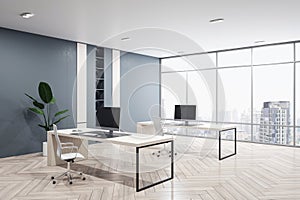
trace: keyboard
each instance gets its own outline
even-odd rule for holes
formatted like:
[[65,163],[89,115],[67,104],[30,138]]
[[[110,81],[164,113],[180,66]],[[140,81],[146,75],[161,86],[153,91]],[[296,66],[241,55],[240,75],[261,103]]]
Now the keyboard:
[[102,131],[90,131],[92,132],[88,132],[74,133],[71,134],[75,134],[81,136],[94,137],[106,139],[107,138],[112,138],[124,136],[128,136],[130,134],[122,133],[112,133],[112,134],[108,132]]

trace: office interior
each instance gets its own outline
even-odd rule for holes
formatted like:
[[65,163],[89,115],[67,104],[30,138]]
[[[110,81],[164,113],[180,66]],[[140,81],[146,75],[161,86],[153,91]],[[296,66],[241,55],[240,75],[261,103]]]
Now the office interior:
[[0,109],[1,113],[0,128],[0,199],[173,199],[300,199],[299,187],[300,139],[300,30],[296,25],[299,18],[297,10],[300,4],[295,1],[258,1],[240,2],[232,0],[224,2],[219,0],[183,2],[179,1],[98,1],[84,2],[80,1],[48,2],[11,0],[0,3]]

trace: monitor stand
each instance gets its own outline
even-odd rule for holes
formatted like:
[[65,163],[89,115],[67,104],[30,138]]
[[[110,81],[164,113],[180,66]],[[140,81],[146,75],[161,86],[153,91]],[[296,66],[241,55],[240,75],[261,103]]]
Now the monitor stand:
[[113,136],[113,130],[109,130],[108,134],[109,136]]
[[185,120],[184,126],[188,126],[189,124],[187,120]]
[[[195,126],[196,124],[192,121],[185,120],[184,126]],[[199,124],[198,123],[198,125],[199,125]]]

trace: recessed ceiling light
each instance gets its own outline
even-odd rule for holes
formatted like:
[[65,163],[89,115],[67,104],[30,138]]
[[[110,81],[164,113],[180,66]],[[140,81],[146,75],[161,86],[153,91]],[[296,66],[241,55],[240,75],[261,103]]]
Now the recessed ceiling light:
[[120,39],[123,41],[127,41],[132,39],[129,37],[124,37]]
[[219,23],[224,21],[224,19],[222,18],[215,18],[217,19],[212,19],[208,22],[213,23]]
[[25,19],[28,19],[34,16],[34,14],[29,12],[23,12],[25,13],[21,13],[20,16]]
[[266,41],[262,40],[259,40],[254,42],[255,44],[264,43]]
[[181,54],[186,53],[183,51],[179,51],[176,53]]

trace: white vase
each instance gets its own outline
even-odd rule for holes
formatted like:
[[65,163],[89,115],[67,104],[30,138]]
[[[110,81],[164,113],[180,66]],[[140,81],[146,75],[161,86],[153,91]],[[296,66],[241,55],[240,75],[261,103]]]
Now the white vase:
[[47,142],[43,142],[42,146],[43,144],[43,154],[41,155],[46,156],[47,156]]

